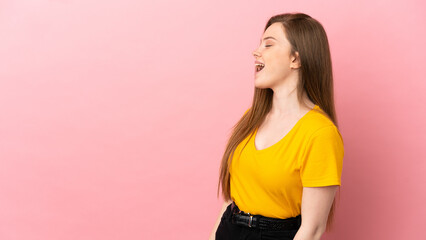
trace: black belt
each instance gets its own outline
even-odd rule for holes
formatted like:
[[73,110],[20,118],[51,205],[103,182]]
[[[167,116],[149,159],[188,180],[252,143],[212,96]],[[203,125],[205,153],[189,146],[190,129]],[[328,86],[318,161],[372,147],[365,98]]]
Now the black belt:
[[285,219],[273,218],[267,217],[260,215],[253,215],[240,210],[236,204],[233,201],[231,206],[232,218],[232,223],[248,227],[254,228],[258,228],[264,230],[296,230],[300,228],[301,222],[301,215]]

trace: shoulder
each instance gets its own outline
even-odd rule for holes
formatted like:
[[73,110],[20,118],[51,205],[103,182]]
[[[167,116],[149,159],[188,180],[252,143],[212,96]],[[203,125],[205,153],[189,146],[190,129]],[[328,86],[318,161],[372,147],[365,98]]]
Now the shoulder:
[[339,159],[342,159],[344,154],[344,145],[343,138],[339,130],[327,115],[324,115],[320,113],[316,113],[309,116],[306,120],[305,125],[306,133],[305,137],[303,141],[304,145],[303,156],[309,156],[316,159],[322,159],[325,157],[332,159],[332,155]]
[[304,122],[304,124],[306,131],[306,136],[308,140],[313,140],[311,139],[317,136],[322,136],[326,138],[331,138],[333,139],[340,138],[340,140],[343,140],[341,135],[337,127],[333,122],[327,115],[327,114],[320,109],[314,109],[306,118]]
[[327,126],[334,126],[333,122],[324,111],[319,108],[316,108],[310,111],[306,116],[304,123],[310,130],[314,131]]
[[249,111],[251,107],[250,107],[247,109],[246,110],[243,115],[244,115]]

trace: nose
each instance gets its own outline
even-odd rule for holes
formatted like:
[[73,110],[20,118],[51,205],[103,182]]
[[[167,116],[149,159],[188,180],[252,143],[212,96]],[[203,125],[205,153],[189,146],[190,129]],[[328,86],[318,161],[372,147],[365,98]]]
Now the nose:
[[252,53],[254,57],[259,57],[260,55],[257,51],[253,51],[253,53]]

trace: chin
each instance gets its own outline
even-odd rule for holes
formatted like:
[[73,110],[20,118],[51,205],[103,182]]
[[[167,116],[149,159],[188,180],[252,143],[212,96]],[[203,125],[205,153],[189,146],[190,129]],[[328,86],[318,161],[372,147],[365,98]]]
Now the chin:
[[271,84],[267,82],[265,82],[260,79],[255,79],[255,80],[254,84],[256,88],[264,89],[272,87],[271,86]]
[[261,89],[266,89],[271,87],[269,85],[261,84],[256,84],[255,82],[255,87]]

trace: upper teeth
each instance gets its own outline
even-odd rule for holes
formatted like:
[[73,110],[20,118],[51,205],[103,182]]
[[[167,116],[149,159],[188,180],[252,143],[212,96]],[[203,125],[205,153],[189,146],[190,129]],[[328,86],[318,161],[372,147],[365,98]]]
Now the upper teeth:
[[255,63],[256,72],[257,71],[261,71],[259,70],[263,69],[264,65],[265,64],[259,63]]

